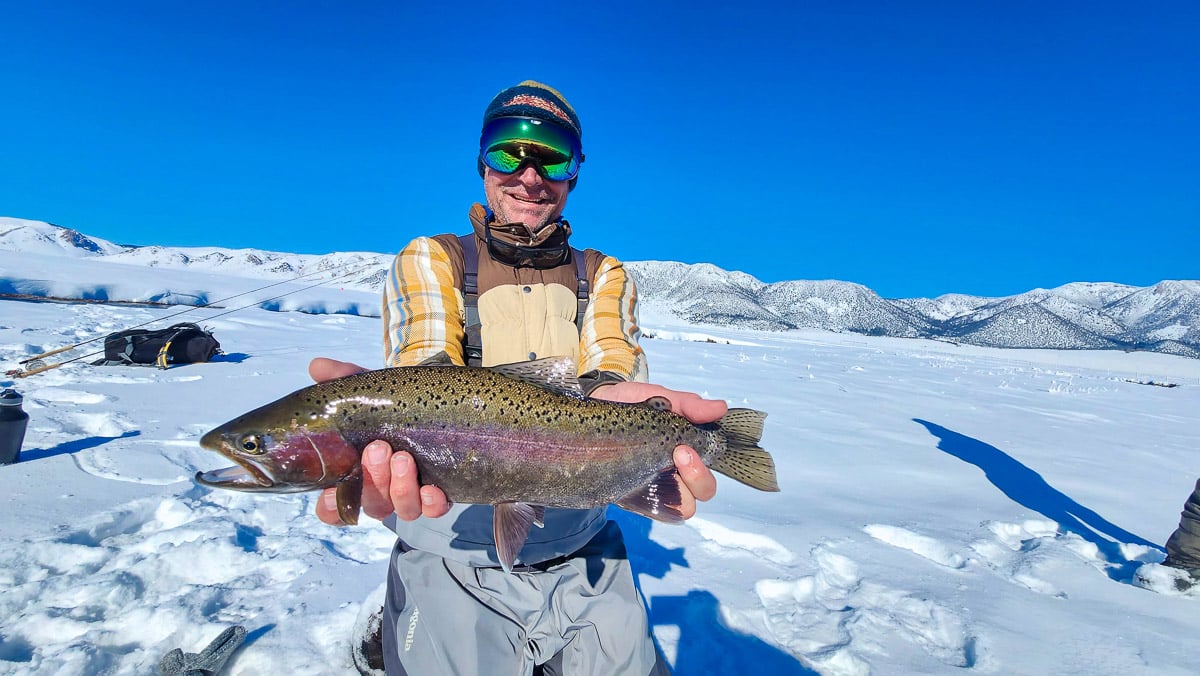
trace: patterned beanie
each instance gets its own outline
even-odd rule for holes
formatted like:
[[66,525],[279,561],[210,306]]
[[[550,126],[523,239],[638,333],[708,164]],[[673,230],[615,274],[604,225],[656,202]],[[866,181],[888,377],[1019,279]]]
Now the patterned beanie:
[[[504,89],[495,96],[486,109],[483,118],[482,127],[497,118],[518,116],[535,118],[556,124],[572,131],[577,137],[582,138],[581,124],[575,111],[559,91],[545,84],[532,80],[525,80],[515,86]],[[484,166],[480,157],[477,162],[480,177],[484,176]],[[570,181],[569,187],[573,189],[578,179],[578,175]]]

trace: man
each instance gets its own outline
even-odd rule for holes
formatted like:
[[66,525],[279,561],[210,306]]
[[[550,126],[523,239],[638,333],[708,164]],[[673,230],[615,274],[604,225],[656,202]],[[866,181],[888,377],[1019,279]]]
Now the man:
[[[613,401],[639,402],[658,395],[670,400],[673,411],[697,423],[714,422],[727,411],[724,403],[648,383],[637,318],[634,285],[618,261],[593,250],[577,251],[568,246],[571,228],[562,215],[583,159],[580,120],[562,94],[541,83],[526,81],[500,92],[485,110],[478,160],[487,206],[475,204],[469,213],[474,238],[449,235],[414,240],[397,255],[384,293],[385,359],[389,366],[411,366],[444,352],[457,364],[477,363],[487,366],[553,356],[574,357],[585,395]],[[377,440],[365,449],[363,512],[386,521],[398,536],[390,564],[382,626],[383,659],[388,674],[669,674],[653,643],[617,525],[604,519],[604,508],[586,510],[547,509],[543,527],[531,533],[512,574],[500,569],[492,536],[492,506],[452,505],[438,486],[418,486],[413,458]],[[715,494],[715,480],[693,449],[681,446],[674,451],[685,517],[695,514],[695,500],[707,500]],[[319,381],[361,370],[355,365],[319,358],[310,365],[310,374]],[[319,501],[316,514],[326,523],[340,524],[332,488]],[[471,268],[477,269],[476,293],[463,293]]]

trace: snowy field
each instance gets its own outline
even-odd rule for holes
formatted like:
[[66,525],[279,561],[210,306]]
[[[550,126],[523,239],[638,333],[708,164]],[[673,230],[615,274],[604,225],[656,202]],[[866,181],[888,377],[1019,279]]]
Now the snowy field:
[[[934,342],[809,332],[761,333],[688,326],[649,310],[642,316],[653,381],[769,412],[763,445],[775,456],[782,493],[764,494],[721,478],[718,496],[683,526],[662,525],[612,508],[624,528],[658,641],[679,674],[952,674],[1195,674],[1200,668],[1200,599],[1173,591],[1161,549],[1200,470],[1200,361],[1150,353],[1007,351]],[[192,475],[229,464],[196,444],[203,431],[307,383],[306,363],[317,355],[379,365],[379,319],[247,309],[206,321],[213,308],[179,317],[211,326],[227,354],[212,363],[171,368],[92,367],[84,360],[30,378],[0,380],[22,392],[31,419],[20,463],[0,468],[0,674],[148,674],[172,647],[195,653],[230,624],[245,625],[249,638],[228,664],[228,674],[351,674],[351,631],[364,601],[383,582],[391,534],[376,522],[338,530],[313,518],[313,494],[259,496],[197,487]],[[0,300],[0,362],[6,370],[30,355],[168,315],[180,309]],[[1138,568],[1154,589],[1135,583]]]

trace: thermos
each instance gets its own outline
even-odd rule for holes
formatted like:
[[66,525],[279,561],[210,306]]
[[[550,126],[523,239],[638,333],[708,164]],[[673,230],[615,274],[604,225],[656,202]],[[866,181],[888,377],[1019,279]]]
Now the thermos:
[[23,397],[13,389],[5,389],[0,395],[0,465],[5,465],[17,462],[29,418],[28,414],[23,411],[22,407]]

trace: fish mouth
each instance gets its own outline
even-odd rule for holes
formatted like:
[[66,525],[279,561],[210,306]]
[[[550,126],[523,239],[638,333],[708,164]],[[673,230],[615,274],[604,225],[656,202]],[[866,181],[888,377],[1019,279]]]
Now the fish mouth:
[[194,478],[197,483],[209,487],[242,490],[266,490],[274,487],[274,482],[268,478],[250,471],[240,466],[233,466],[225,468],[203,472],[197,472]]
[[260,467],[249,461],[234,460],[240,464],[234,466],[203,472],[197,472],[194,479],[199,484],[209,487],[251,491],[268,491],[276,487],[275,481]]

